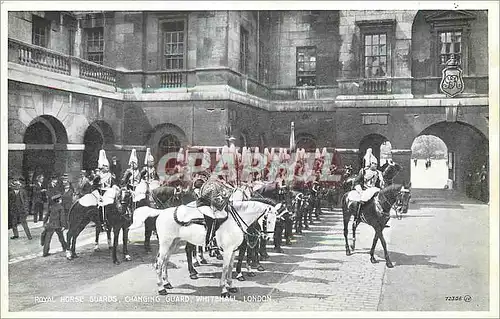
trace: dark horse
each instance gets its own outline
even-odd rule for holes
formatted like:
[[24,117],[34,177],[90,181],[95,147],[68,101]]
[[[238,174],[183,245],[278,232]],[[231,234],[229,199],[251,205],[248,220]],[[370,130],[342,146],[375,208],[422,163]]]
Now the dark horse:
[[[409,189],[408,185],[394,184],[381,190],[376,194],[367,202],[362,204],[360,212],[360,219],[354,220],[352,228],[353,232],[353,244],[351,248],[354,252],[355,246],[355,240],[356,228],[361,221],[373,227],[375,233],[370,253],[370,261],[373,263],[379,262],[374,257],[375,246],[380,238],[383,247],[387,267],[392,268],[393,266],[388,254],[385,240],[383,236],[383,230],[390,218],[390,212],[391,208],[400,209],[399,207],[392,207],[396,205],[401,205],[403,197],[408,193],[404,191]],[[342,198],[342,205],[344,228],[344,234],[346,251],[346,255],[352,255],[348,241],[348,226],[351,216],[355,216],[356,205],[352,205],[348,198],[349,193],[345,193]],[[379,214],[376,208],[375,200],[378,200],[383,211]]]
[[[114,186],[116,191],[113,202],[104,206],[108,222],[108,239],[110,239],[110,234],[112,230],[114,234],[113,240],[112,261],[116,264],[120,264],[116,255],[120,230],[123,230],[123,253],[126,261],[132,260],[128,254],[128,228],[132,221],[131,216],[127,214],[126,204],[128,201],[128,193]],[[98,228],[100,224],[99,220],[100,208],[96,205],[91,205],[87,206],[82,204],[87,200],[92,203],[94,197],[97,204],[97,198],[92,194],[88,194],[75,202],[70,209],[68,216],[68,224],[67,241],[69,249],[67,252],[67,259],[70,260],[77,257],[75,250],[77,238],[83,229],[93,220],[96,224],[96,238],[98,238],[99,232]]]

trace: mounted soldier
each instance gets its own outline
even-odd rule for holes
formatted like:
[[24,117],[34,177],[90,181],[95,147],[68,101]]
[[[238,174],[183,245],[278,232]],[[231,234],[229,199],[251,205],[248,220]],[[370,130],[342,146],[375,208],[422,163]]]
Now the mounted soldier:
[[[150,197],[152,193],[150,192],[154,189],[160,186],[159,180],[159,176],[154,166],[154,158],[151,154],[150,148],[147,148],[145,158],[145,166],[142,170],[140,174],[141,178],[141,186],[145,181],[145,196],[150,198],[150,202],[155,202],[153,198]],[[142,191],[142,186],[141,189]]]
[[[377,168],[378,161],[377,161],[376,157],[371,154],[371,149],[368,149],[364,159],[364,164],[366,166],[362,168],[354,181],[354,191],[349,193],[349,198],[355,206],[356,210],[356,214],[355,218],[356,222],[360,218],[359,214],[362,204],[368,201],[378,192],[384,187],[384,182],[382,174]],[[382,207],[378,207],[380,212]]]
[[[227,219],[228,215],[226,209],[229,202],[229,199],[234,189],[228,184],[215,179],[209,178],[199,189],[199,196],[196,202],[198,208],[204,215],[206,226],[206,241],[205,243],[207,248],[212,249],[217,248],[212,243],[216,231],[218,227],[223,220]],[[195,187],[202,183],[200,182],[196,182]]]
[[135,149],[132,149],[128,164],[129,168],[124,172],[124,175],[122,181],[122,185],[126,187],[129,191],[135,192],[136,188],[139,183],[141,179],[141,173],[138,168],[138,161]]
[[[105,150],[101,149],[99,154],[98,165],[99,171],[93,181],[94,185],[98,185],[98,189],[97,189],[99,201],[98,205],[101,213],[100,216],[101,227],[102,227],[104,231],[107,231],[107,227],[108,223],[106,213],[104,207],[103,201],[103,197],[108,190],[110,190],[115,183],[115,181],[112,174],[109,170],[109,162],[106,156]],[[95,194],[96,191],[92,192]]]

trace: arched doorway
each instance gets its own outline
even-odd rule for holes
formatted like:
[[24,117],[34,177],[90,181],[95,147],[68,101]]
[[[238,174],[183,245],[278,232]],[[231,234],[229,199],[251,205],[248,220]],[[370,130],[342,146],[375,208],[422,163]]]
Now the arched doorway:
[[442,189],[448,186],[449,169],[453,167],[449,165],[448,158],[448,149],[444,141],[438,137],[433,135],[421,135],[414,139],[411,149],[412,153],[411,158],[413,162],[410,166],[411,178],[412,187],[416,188],[437,189]]
[[157,163],[159,162],[161,157],[165,156],[167,154],[171,154],[169,159],[165,165],[165,171],[169,174],[173,173],[173,169],[175,168],[176,164],[176,158],[181,146],[180,140],[176,136],[172,134],[165,134],[160,140],[158,144],[158,158],[155,159]]
[[[448,153],[447,155],[448,159],[449,173],[448,177],[452,180],[452,188],[464,193],[466,192],[466,186],[472,182],[480,183],[474,178],[478,176],[483,165],[488,166],[489,160],[489,143],[487,137],[480,131],[471,125],[461,122],[440,122],[432,125],[423,130],[418,136],[425,135],[433,135],[438,137],[446,144]],[[481,191],[478,190],[480,185],[475,185],[477,194],[473,197],[481,197],[484,199],[489,197],[489,191],[488,184],[483,185],[482,195],[480,195]],[[467,177],[471,174],[472,180]]]
[[66,130],[64,126],[59,120],[52,116],[48,115],[43,115],[34,119],[27,128],[24,137],[23,141],[26,146],[23,156],[23,172],[24,178],[28,181],[29,174],[32,173],[36,176],[43,173],[47,181],[52,174],[62,174],[66,169],[66,154],[64,150],[68,141]]
[[107,145],[111,146],[114,142],[114,135],[112,130],[109,124],[103,121],[99,120],[92,123],[87,129],[84,136],[84,142],[85,148],[83,153],[83,157],[82,168],[87,170],[96,169],[98,165],[99,149],[108,149]]
[[[361,168],[364,156],[368,148],[372,148],[373,155],[377,158],[379,166],[383,164],[381,159],[385,160],[384,161],[388,159],[388,156],[393,156],[387,154],[387,150],[390,145],[390,149],[393,149],[387,138],[379,134],[371,134],[364,137],[361,141],[359,145],[359,155],[358,162],[359,168]],[[384,150],[382,158],[381,157],[381,148]]]
[[302,133],[297,136],[296,141],[296,149],[304,148],[307,152],[314,152],[317,146],[315,137],[314,136],[310,134]]

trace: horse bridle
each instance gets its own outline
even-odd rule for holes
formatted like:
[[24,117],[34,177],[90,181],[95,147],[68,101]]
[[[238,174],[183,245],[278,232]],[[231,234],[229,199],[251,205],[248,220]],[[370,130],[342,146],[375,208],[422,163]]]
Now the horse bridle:
[[395,203],[394,203],[392,207],[393,207],[395,211],[398,216],[402,214],[402,209],[403,209],[405,205],[403,201],[403,196],[408,193],[410,193],[410,190],[405,188],[404,186],[403,186],[398,194],[398,196]]

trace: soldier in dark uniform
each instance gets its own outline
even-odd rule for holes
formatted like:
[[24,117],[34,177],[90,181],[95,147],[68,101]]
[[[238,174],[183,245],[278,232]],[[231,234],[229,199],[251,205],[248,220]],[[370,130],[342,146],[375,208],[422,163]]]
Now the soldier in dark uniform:
[[223,183],[218,180],[208,179],[201,187],[199,191],[199,195],[197,202],[198,209],[204,214],[205,220],[207,226],[206,241],[206,246],[210,248],[215,248],[211,245],[217,226],[217,219],[224,219],[228,216],[225,210],[233,190],[229,185]]
[[33,206],[34,214],[34,223],[36,223],[43,220],[43,216],[44,204],[47,200],[46,190],[44,184],[44,177],[42,174],[37,176],[37,179],[33,186],[32,197]]
[[57,194],[51,197],[52,204],[49,210],[44,219],[45,233],[44,243],[43,248],[43,257],[49,256],[50,244],[52,237],[53,233],[56,232],[64,252],[66,249],[67,245],[64,238],[63,231],[65,226],[64,215],[64,209],[61,203],[62,199],[61,194]]
[[119,181],[120,179],[121,181],[122,173],[122,167],[121,163],[117,158],[116,156],[112,156],[112,161],[110,167],[110,171],[112,174],[114,179]]
[[13,232],[13,237],[10,239],[15,239],[19,238],[19,232],[18,234],[17,224],[21,223],[23,227],[28,239],[31,240],[32,238],[26,219],[28,212],[28,199],[27,195],[25,191],[22,187],[22,183],[18,180],[14,180],[12,184],[12,188],[9,192],[8,196],[9,204],[8,208],[9,212],[8,221],[9,219],[9,228],[12,228]]

